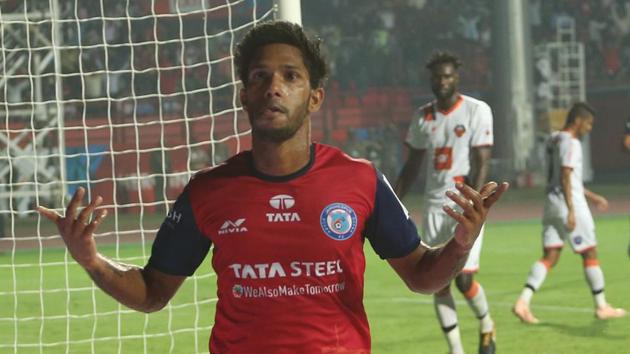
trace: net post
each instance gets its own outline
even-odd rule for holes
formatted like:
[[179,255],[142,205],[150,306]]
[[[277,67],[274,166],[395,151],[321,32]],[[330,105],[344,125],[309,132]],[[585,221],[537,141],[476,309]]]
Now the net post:
[[52,37],[52,42],[54,57],[55,87],[55,96],[57,121],[57,125],[59,157],[59,172],[61,196],[60,197],[60,205],[64,207],[67,193],[66,178],[65,135],[65,126],[64,122],[65,116],[65,111],[63,97],[63,85],[60,48],[63,44],[60,25],[60,6],[58,0],[51,1]]
[[301,0],[275,0],[275,5],[277,9],[277,19],[292,22],[302,26],[301,9]]

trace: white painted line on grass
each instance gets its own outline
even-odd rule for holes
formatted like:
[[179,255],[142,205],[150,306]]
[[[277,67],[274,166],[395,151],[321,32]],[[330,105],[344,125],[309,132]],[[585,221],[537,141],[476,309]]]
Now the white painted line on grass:
[[[383,298],[366,298],[364,302],[383,303],[411,303],[431,305],[433,304],[433,299],[424,297],[420,295],[417,297],[405,297]],[[568,306],[544,305],[532,305],[532,309],[539,310],[561,312],[584,313],[588,313],[595,312],[593,308],[574,307]],[[491,302],[489,306],[493,307],[497,306],[499,307],[512,309],[513,303],[497,302]],[[455,300],[456,304],[461,306],[468,305],[464,300]]]

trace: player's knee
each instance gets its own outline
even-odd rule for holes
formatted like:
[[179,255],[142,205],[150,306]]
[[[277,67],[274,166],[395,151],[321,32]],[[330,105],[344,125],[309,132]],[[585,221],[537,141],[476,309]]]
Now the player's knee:
[[551,249],[549,250],[545,250],[545,252],[544,256],[540,261],[544,264],[547,269],[550,269],[554,267],[557,263],[560,257],[560,251],[555,249]]
[[584,260],[597,260],[597,252],[595,247],[593,247],[581,252],[581,254]]
[[442,296],[446,295],[450,293],[450,284],[449,284],[443,288],[435,293],[434,295],[439,297]]
[[554,259],[546,258],[542,258],[538,261],[543,264],[548,271],[549,271],[557,264],[558,258],[552,258]]
[[456,277],[456,281],[455,282],[458,289],[461,293],[465,293],[469,291],[472,285],[473,279],[473,278],[472,274],[462,273]]

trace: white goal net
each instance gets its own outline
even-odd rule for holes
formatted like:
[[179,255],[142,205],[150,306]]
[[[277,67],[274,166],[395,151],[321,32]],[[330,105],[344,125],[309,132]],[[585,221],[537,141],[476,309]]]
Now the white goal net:
[[80,185],[87,189],[89,198],[101,195],[109,214],[96,236],[100,251],[113,259],[142,266],[149,256],[152,239],[169,207],[190,177],[198,169],[216,164],[248,146],[249,126],[238,102],[238,80],[232,62],[234,47],[241,35],[258,22],[273,18],[275,10],[272,0],[0,0],[0,280],[0,353],[183,353],[208,352],[207,341],[214,318],[215,280],[208,261],[184,285],[166,309],[147,316],[121,306],[98,289],[66,251],[55,227],[33,210],[39,204],[63,211],[69,198]]

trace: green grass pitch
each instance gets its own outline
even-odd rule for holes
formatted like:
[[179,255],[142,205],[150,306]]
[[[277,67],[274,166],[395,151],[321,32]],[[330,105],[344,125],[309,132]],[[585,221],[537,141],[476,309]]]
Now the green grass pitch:
[[[489,301],[491,313],[497,325],[497,350],[501,353],[545,354],[568,353],[619,353],[628,352],[630,345],[630,317],[601,322],[594,317],[592,296],[583,276],[581,258],[566,247],[558,264],[548,276],[542,287],[532,300],[532,311],[542,322],[534,326],[522,324],[511,312],[511,307],[521,290],[532,263],[541,256],[540,225],[538,221],[487,224],[481,260],[481,270],[476,278],[483,286]],[[396,277],[392,270],[375,256],[370,256],[366,279],[366,305],[372,331],[374,353],[447,353],[447,347],[434,314],[431,296],[417,295],[408,291]],[[599,245],[600,263],[605,274],[607,300],[615,306],[630,309],[630,261],[627,250],[630,234],[629,216],[601,217],[596,220]],[[462,339],[467,353],[476,353],[478,342],[478,324],[462,295],[455,290]]]
[[[19,251],[0,254],[0,278],[5,285],[0,288],[0,352],[13,354],[15,343],[29,345],[18,348],[17,353],[133,353],[145,351],[155,353],[186,353],[206,351],[209,332],[214,317],[215,278],[209,274],[195,281],[189,279],[173,300],[171,308],[147,316],[121,307],[99,290],[95,290],[87,275],[74,264],[64,266],[65,252],[60,249],[40,251]],[[624,353],[630,346],[630,317],[608,321],[597,321],[593,315],[592,298],[584,280],[580,258],[566,248],[558,265],[549,275],[542,289],[534,296],[532,309],[543,323],[535,326],[522,325],[511,313],[511,305],[519,294],[531,265],[540,255],[540,224],[537,220],[488,224],[478,279],[485,289],[498,332],[498,349],[500,353]],[[372,330],[373,353],[446,353],[447,349],[435,317],[431,297],[410,293],[387,264],[366,245],[367,265],[365,302]],[[600,261],[605,274],[607,299],[614,305],[630,309],[630,260],[626,254],[630,235],[629,216],[597,217]],[[456,294],[462,336],[467,353],[475,353],[478,339],[478,324],[460,293]],[[119,248],[103,247],[102,252],[120,259],[131,259],[131,263],[144,264],[142,247],[125,244]],[[197,307],[189,305],[195,298],[202,303]],[[60,289],[42,294],[39,289]],[[210,268],[208,258],[200,270]],[[13,296],[15,289],[28,292]],[[115,338],[119,336],[126,338],[119,343]],[[196,323],[197,331],[188,330]],[[66,286],[74,290],[67,293]],[[145,246],[145,256],[149,249]]]

